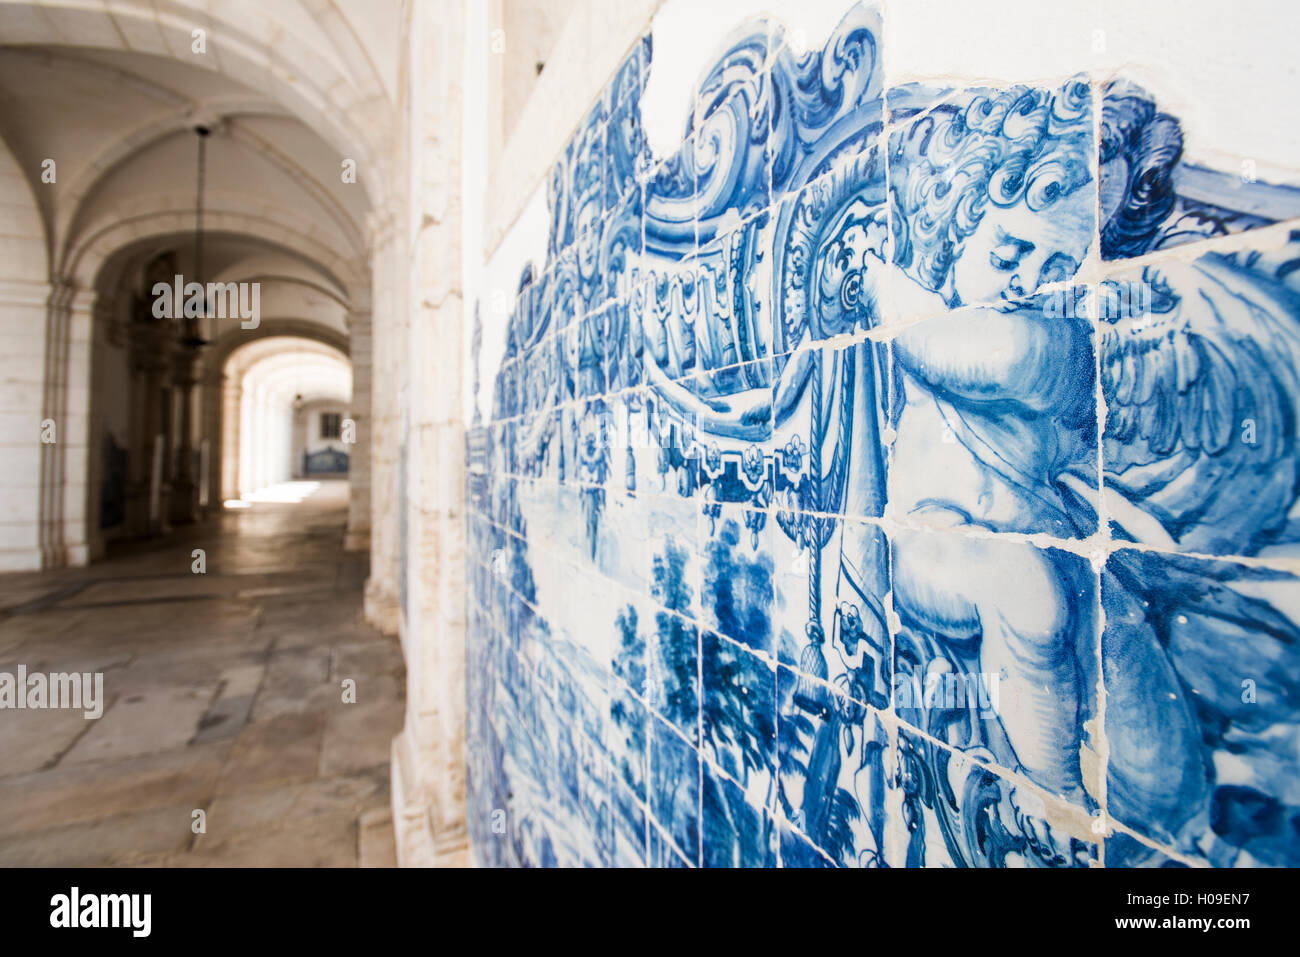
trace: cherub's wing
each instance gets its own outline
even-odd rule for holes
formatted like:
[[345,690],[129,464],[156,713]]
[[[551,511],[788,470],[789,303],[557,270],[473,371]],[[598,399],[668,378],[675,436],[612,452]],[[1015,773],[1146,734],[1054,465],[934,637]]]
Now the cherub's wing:
[[[1295,287],[1298,246],[1292,244],[1286,256],[1208,254],[1192,263],[1145,270],[1140,281],[1104,283],[1099,305],[1107,326],[1101,341],[1101,383],[1106,402],[1105,440],[1108,484],[1140,509],[1157,518],[1175,540],[1203,537],[1218,523],[1215,541],[1243,543],[1266,525],[1277,526],[1294,500],[1297,366],[1300,361],[1300,292]],[[1251,500],[1230,509],[1227,493],[1234,482],[1233,496]]]
[[1287,438],[1290,401],[1285,380],[1294,378],[1290,361],[1300,346],[1300,316],[1290,310],[1300,305],[1300,299],[1280,284],[1271,293],[1243,275],[1240,263],[1225,257],[1212,257],[1219,262],[1200,261],[1169,282],[1147,270],[1143,284],[1153,299],[1147,312],[1131,316],[1119,316],[1125,284],[1104,284],[1101,307],[1115,323],[1103,336],[1101,378],[1107,405],[1106,436],[1123,443],[1142,442],[1151,452],[1164,457],[1178,450],[1217,456],[1237,440],[1243,421],[1252,419],[1254,444],[1266,455],[1277,455]]

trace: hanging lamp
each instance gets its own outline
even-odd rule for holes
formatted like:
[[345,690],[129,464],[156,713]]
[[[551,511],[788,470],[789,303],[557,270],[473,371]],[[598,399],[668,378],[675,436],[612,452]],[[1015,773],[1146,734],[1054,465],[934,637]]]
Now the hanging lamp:
[[[194,280],[202,285],[205,278],[203,257],[204,253],[203,208],[206,168],[206,146],[210,128],[205,125],[195,125],[194,130],[197,137],[197,160],[193,270]],[[200,321],[210,319],[212,311],[204,285],[203,309],[200,316],[185,316],[185,334],[181,339],[182,344],[193,349],[198,349],[208,344],[208,340],[203,337]]]

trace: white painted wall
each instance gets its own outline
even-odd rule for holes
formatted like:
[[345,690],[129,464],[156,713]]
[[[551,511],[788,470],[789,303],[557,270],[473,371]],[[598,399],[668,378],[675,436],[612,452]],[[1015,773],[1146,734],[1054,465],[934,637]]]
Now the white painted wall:
[[0,486],[0,571],[40,568],[39,525],[42,420],[47,301],[50,294],[43,224],[29,182],[7,147],[0,141],[0,461],[4,462]]
[[346,397],[335,396],[302,403],[296,410],[294,416],[293,443],[291,458],[293,477],[299,478],[304,476],[304,456],[324,450],[336,451],[351,455],[352,449],[339,438],[321,438],[322,418],[325,413],[337,414],[342,419],[348,416]]

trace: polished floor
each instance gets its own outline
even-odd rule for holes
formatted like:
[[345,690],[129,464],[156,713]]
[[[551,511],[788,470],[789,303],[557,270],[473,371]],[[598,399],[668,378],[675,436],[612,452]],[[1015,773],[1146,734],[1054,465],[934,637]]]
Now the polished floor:
[[[164,540],[116,548],[104,562],[58,572],[0,575],[0,673],[102,672],[103,717],[89,721],[80,710],[0,710],[0,865],[307,866],[391,865],[394,855],[389,805],[389,746],[402,724],[404,676],[400,647],[363,623],[360,612],[367,557],[342,551],[347,485],[329,481],[318,486],[293,484]],[[195,573],[195,549],[202,549],[207,570]],[[344,700],[350,678],[356,701]]]

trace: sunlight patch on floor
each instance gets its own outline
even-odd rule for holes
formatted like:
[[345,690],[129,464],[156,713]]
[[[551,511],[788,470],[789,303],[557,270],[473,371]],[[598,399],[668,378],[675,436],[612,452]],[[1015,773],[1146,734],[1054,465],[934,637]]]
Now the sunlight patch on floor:
[[224,502],[224,507],[228,509],[248,508],[251,503],[281,503],[296,504],[306,499],[320,489],[320,483],[312,481],[290,481],[272,485],[256,491],[244,494],[240,499],[229,499]]

